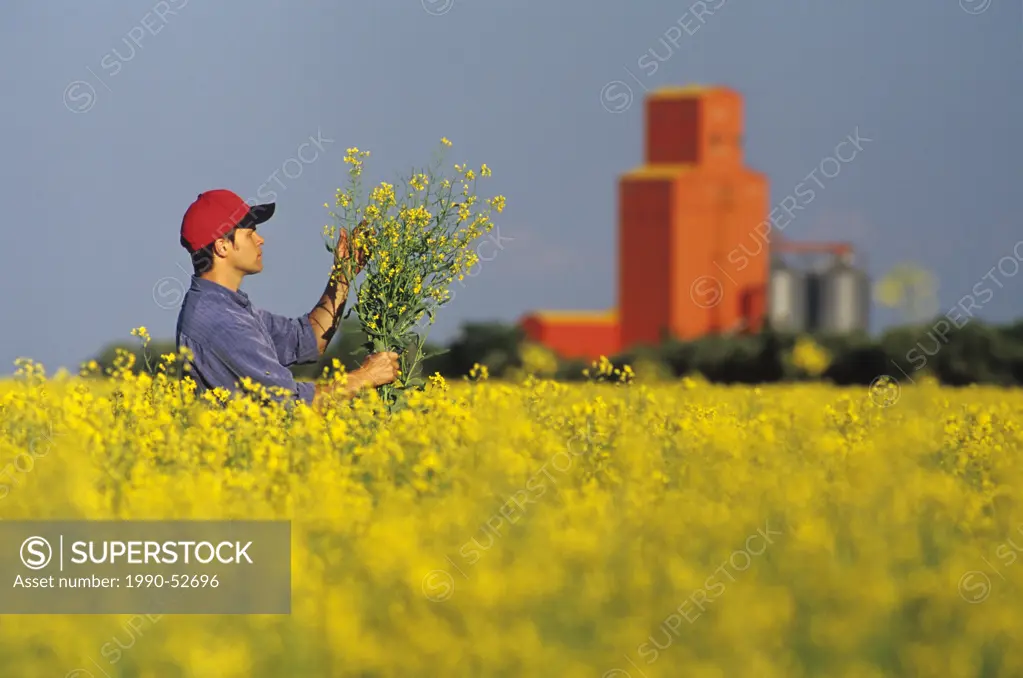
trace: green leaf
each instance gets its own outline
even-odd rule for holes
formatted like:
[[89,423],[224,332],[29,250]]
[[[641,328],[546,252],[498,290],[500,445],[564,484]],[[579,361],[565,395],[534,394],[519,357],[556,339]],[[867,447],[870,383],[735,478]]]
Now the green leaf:
[[408,379],[405,383],[405,388],[418,388],[424,386],[426,382],[421,376],[416,376]]

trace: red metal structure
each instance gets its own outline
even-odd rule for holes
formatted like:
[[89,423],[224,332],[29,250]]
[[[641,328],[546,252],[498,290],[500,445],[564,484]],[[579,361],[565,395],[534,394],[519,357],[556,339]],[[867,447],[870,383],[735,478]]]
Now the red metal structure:
[[616,312],[563,312],[539,312],[531,314],[522,320],[522,325],[527,337],[534,341],[550,348],[565,358],[580,358],[593,359],[601,355],[610,355],[617,351],[609,349],[619,346],[619,319]]
[[773,251],[780,253],[803,254],[827,254],[835,256],[847,256],[853,254],[853,247],[851,243],[845,242],[796,242],[778,239],[772,245]]
[[[769,188],[766,176],[743,165],[743,110],[741,94],[725,87],[687,87],[662,89],[648,94],[645,103],[645,163],[621,176],[618,191],[618,308],[603,313],[536,312],[521,320],[526,336],[565,357],[597,358],[644,344],[657,345],[668,335],[684,340],[729,331],[759,332],[766,318],[766,293],[770,271],[770,251],[762,233],[769,232]],[[782,248],[847,247],[844,243],[785,243]]]

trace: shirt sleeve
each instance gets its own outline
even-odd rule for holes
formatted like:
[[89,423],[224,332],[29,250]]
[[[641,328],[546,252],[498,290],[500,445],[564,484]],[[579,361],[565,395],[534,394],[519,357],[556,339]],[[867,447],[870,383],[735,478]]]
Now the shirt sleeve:
[[[247,376],[254,382],[261,384],[269,391],[276,388],[283,388],[310,404],[315,386],[306,382],[299,384],[289,370],[281,364],[271,348],[248,328],[238,328],[218,334],[209,347],[214,356],[239,380]],[[230,336],[230,347],[218,338]],[[271,391],[270,397],[279,401],[281,396]]]
[[303,364],[315,362],[319,359],[320,355],[315,335],[308,314],[293,319],[256,308],[255,313],[268,330],[276,349],[278,361],[285,367],[295,364]]

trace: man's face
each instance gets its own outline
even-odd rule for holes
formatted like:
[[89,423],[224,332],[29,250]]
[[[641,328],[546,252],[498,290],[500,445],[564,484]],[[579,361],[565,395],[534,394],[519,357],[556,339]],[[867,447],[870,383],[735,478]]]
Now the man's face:
[[234,245],[225,240],[227,247],[226,263],[233,268],[247,274],[255,274],[263,271],[262,246],[265,240],[256,232],[255,228],[240,228],[235,231]]

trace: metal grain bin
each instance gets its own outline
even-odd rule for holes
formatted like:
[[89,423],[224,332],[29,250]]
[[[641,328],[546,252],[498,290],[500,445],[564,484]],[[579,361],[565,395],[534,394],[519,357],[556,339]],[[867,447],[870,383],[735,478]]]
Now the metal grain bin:
[[811,285],[814,289],[810,300],[813,307],[811,313],[819,331],[840,334],[866,330],[868,326],[870,297],[870,283],[868,275],[860,269],[853,266],[849,260],[841,258],[831,266],[818,275]]
[[778,257],[772,260],[768,291],[768,314],[772,329],[784,332],[803,332],[807,330],[807,276],[802,272],[788,266]]

